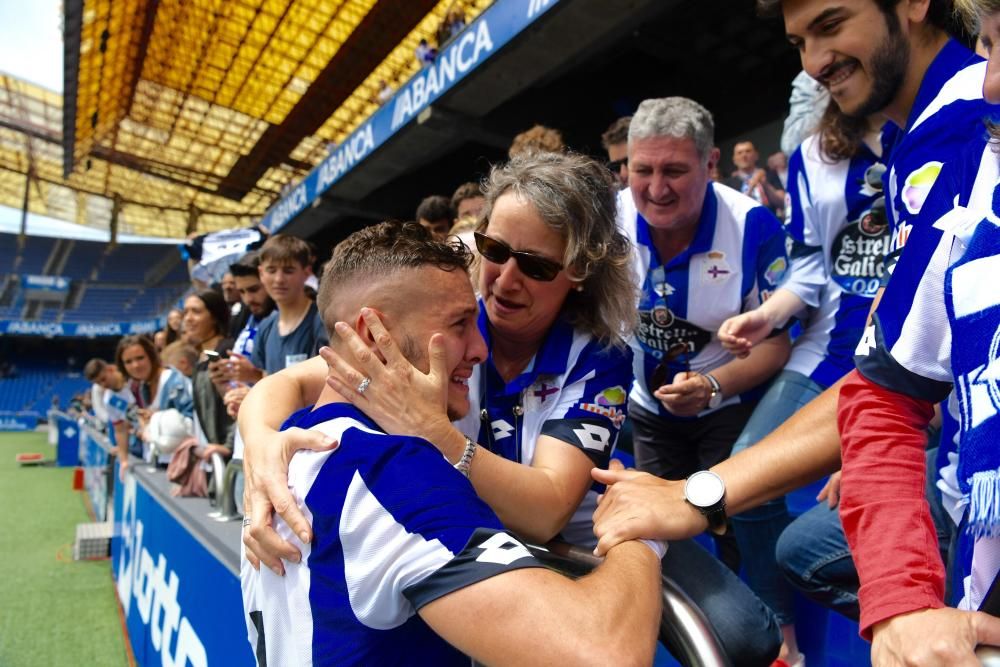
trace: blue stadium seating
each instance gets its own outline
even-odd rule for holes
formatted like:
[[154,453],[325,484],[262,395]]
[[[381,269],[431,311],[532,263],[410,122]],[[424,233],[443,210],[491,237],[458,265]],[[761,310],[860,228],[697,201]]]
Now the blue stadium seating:
[[61,407],[66,407],[74,394],[88,389],[91,385],[78,373],[67,374],[63,371],[48,369],[28,369],[19,371],[17,377],[0,379],[0,412],[8,411],[13,412],[34,411],[44,415],[51,406],[52,395],[59,395]]
[[[17,273],[38,274],[42,273],[56,243],[56,239],[48,237],[29,236],[20,254],[21,260],[17,268]],[[12,239],[16,239],[15,235],[3,235]],[[0,244],[6,244],[5,238]]]
[[[82,289],[82,297],[75,308],[67,308],[68,304],[46,304],[34,312],[32,320],[77,323],[123,322],[154,319],[165,314],[189,288],[187,269],[174,244],[122,244],[109,249],[107,243],[75,240],[63,265],[56,273],[72,279],[75,293]],[[45,237],[28,237],[23,248],[19,250],[16,234],[0,234],[0,278],[27,273],[42,274],[58,240]],[[22,290],[15,281],[0,310],[0,319],[22,319],[26,304]],[[145,282],[150,271],[160,267],[166,270],[162,277],[152,276],[157,282],[151,285]]]

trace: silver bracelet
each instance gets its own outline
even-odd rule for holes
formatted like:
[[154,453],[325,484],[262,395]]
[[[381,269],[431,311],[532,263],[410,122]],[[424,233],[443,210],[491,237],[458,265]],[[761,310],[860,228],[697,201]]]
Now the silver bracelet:
[[460,459],[454,466],[455,469],[462,473],[465,477],[469,478],[471,465],[474,455],[479,444],[467,436],[465,438],[465,449]]

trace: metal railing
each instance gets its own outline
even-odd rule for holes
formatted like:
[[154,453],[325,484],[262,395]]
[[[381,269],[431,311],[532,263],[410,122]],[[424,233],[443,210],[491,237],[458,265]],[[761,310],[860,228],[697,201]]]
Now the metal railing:
[[[684,592],[670,578],[663,576],[662,581],[663,610],[660,625],[659,639],[682,664],[692,667],[729,667],[729,663],[711,626],[702,612]],[[529,549],[536,558],[559,572],[575,578],[587,574],[603,561],[582,547],[563,543],[553,542],[543,546],[529,545]]]

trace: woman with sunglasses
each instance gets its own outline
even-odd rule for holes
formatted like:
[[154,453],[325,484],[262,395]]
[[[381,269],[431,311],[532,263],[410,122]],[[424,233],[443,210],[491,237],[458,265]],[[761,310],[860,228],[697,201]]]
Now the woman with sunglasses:
[[[317,433],[274,430],[286,415],[317,397],[325,380],[388,431],[421,436],[438,446],[446,458],[464,468],[477,491],[511,530],[539,544],[554,539],[593,546],[592,516],[597,496],[590,473],[593,466],[606,467],[626,413],[627,392],[631,382],[631,356],[622,339],[636,322],[636,289],[630,275],[630,247],[615,225],[616,205],[607,168],[589,159],[570,154],[530,154],[493,170],[485,186],[486,204],[475,240],[482,257],[478,285],[481,300],[479,325],[491,355],[467,380],[472,408],[466,418],[448,424],[440,398],[443,383],[464,380],[423,375],[411,366],[389,366],[376,356],[362,353],[353,359],[341,359],[325,348],[318,358],[269,377],[252,390],[240,414],[240,428],[247,445],[246,467],[252,528],[243,535],[249,552],[280,573],[282,558],[296,559],[299,553],[270,530],[271,496],[285,519],[306,542],[311,528],[287,500],[286,463],[296,448],[324,446]],[[672,543],[664,563],[665,570],[700,605],[714,624],[734,664],[761,664],[759,649],[748,645],[767,630],[775,637],[778,631],[765,607],[723,566],[694,542]],[[385,358],[396,358],[395,344],[371,315],[367,321]],[[762,648],[772,657],[778,645]],[[364,342],[349,338],[358,351]]]

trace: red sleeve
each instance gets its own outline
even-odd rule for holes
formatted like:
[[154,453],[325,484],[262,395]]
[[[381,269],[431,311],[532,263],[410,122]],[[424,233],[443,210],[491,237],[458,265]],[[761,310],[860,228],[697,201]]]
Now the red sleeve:
[[861,635],[870,641],[873,625],[893,616],[918,609],[943,607],[944,575],[935,529],[925,497],[925,428],[933,415],[933,404],[888,390],[853,371],[847,377],[840,391],[838,413],[843,458],[840,515],[861,583],[859,592]]

